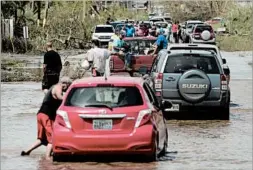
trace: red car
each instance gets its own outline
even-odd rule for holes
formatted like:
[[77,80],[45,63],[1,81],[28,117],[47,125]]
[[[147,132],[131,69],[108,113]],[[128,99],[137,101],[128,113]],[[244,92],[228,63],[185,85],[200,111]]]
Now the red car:
[[[153,61],[156,58],[152,55],[151,54],[152,50],[152,46],[155,42],[157,38],[157,37],[148,36],[146,37],[127,37],[123,40],[130,46],[130,51],[133,55],[132,60],[132,71],[134,72],[138,72],[140,68],[144,66],[148,68],[148,70],[151,68]],[[124,72],[124,61],[116,55],[112,55],[114,56],[111,56],[110,65],[111,72]]]
[[157,100],[153,91],[143,79],[131,77],[109,77],[106,79],[103,77],[90,77],[73,82],[66,94],[61,106],[59,107],[54,125],[53,138],[53,161],[60,161],[63,155],[101,154],[139,154],[155,159],[161,154],[165,152],[168,144],[168,134],[164,118],[161,110],[165,107],[170,108],[171,102],[160,104]]

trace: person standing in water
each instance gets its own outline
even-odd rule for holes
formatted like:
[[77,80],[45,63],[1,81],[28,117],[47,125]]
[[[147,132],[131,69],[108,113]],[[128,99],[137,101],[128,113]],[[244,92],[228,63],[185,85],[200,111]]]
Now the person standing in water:
[[47,51],[44,56],[43,68],[44,74],[42,82],[42,89],[46,95],[47,92],[51,87],[59,82],[60,73],[62,69],[62,64],[60,56],[57,52],[53,50],[51,41],[46,44],[46,49]]
[[24,151],[21,152],[21,156],[30,155],[31,152],[42,145],[43,145],[47,146],[46,153],[46,159],[50,159],[51,154],[52,150],[52,141],[53,123],[55,119],[56,115],[56,112],[60,105],[61,105],[63,97],[63,93],[67,91],[68,87],[71,85],[72,81],[69,77],[63,77],[60,82],[55,85],[54,85],[49,89],[44,98],[41,106],[37,114],[37,139],[33,145],[28,149]]

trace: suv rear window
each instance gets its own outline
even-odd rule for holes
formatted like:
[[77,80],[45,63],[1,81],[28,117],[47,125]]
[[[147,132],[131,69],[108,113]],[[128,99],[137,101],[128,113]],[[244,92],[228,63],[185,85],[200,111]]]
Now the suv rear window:
[[95,32],[98,33],[113,33],[113,27],[96,27]]
[[66,106],[83,107],[107,107],[111,108],[122,107],[136,106],[143,105],[143,101],[142,97],[138,88],[133,86],[131,87],[120,87],[116,86],[114,87],[85,87],[73,88],[67,97],[66,103],[65,104]]
[[219,70],[215,57],[212,57],[199,54],[176,54],[178,55],[169,56],[165,66],[164,73],[182,73],[188,70],[193,69],[199,69],[203,71],[207,74],[218,74],[220,73]]
[[171,52],[173,50],[195,50],[210,51],[214,51],[217,55],[217,52],[215,48],[205,48],[195,47],[197,48],[191,47],[172,47],[170,48]]
[[206,30],[210,32],[212,32],[213,31],[211,26],[197,26],[194,31],[196,33],[201,33]]

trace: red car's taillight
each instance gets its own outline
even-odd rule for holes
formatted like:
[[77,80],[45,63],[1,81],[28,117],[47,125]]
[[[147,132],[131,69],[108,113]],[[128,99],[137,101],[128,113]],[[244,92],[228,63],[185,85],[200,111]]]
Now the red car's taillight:
[[228,89],[228,84],[226,76],[223,74],[222,73],[220,80],[221,78],[221,90],[223,91],[227,91]]
[[152,111],[149,109],[145,110],[141,110],[138,115],[135,125],[135,128],[137,128],[149,122],[151,118]]
[[157,92],[156,95],[159,96],[161,96],[159,95],[161,94],[156,91],[161,91],[162,87],[162,83],[163,75],[162,73],[158,73],[157,77],[155,79],[155,91]]
[[66,111],[58,110],[57,111],[55,122],[62,126],[66,127],[70,129],[71,129],[71,125],[69,121],[68,115]]

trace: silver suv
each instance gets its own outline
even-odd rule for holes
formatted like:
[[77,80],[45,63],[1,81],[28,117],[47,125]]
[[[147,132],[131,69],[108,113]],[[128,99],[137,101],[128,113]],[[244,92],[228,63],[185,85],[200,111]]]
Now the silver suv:
[[230,108],[229,106],[230,102],[230,97],[229,86],[225,75],[220,63],[219,62],[216,53],[210,51],[188,50],[181,50],[172,52],[165,50],[159,51],[159,53],[151,69],[150,78],[147,80],[150,86],[154,88],[155,93],[158,99],[162,101],[172,101],[173,105],[171,109],[166,109],[165,112],[172,112],[187,111],[192,108],[196,108],[200,110],[204,110],[211,109],[219,112],[219,118],[223,120],[229,120]]
[[207,44],[211,44],[216,45],[216,41],[215,34],[211,25],[203,24],[196,24],[193,28],[190,36],[190,40],[189,43]]

